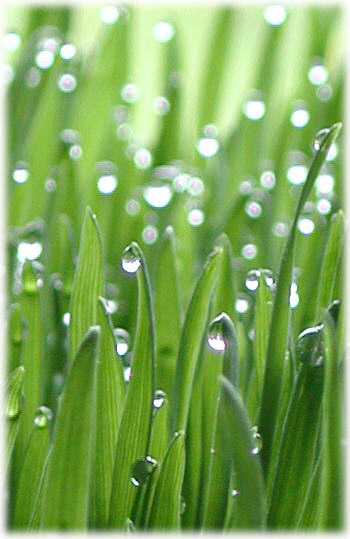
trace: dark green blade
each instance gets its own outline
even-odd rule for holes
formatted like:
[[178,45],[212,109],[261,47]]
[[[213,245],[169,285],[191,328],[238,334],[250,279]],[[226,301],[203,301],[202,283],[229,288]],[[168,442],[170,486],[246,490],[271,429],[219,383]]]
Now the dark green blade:
[[98,326],[89,328],[76,354],[66,380],[64,388],[60,399],[52,445],[48,458],[42,501],[40,525],[40,530],[81,530],[86,529],[91,465],[91,454],[94,429],[96,394],[96,373],[100,328]]
[[119,529],[125,529],[127,518],[131,516],[131,512],[137,489],[131,482],[132,465],[139,458],[146,457],[149,448],[153,407],[154,385],[155,355],[153,304],[147,269],[143,255],[138,245],[133,242],[131,248],[142,264],[137,272],[138,292],[138,302],[137,325],[133,352],[132,373],[126,397],[124,410],[121,420],[117,441],[111,494],[108,527]]

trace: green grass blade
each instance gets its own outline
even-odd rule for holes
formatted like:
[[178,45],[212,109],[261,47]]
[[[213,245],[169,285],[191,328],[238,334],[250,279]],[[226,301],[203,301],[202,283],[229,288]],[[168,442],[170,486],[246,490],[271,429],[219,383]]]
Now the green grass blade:
[[137,458],[146,457],[149,448],[153,407],[154,385],[155,354],[153,308],[151,289],[144,257],[138,245],[133,242],[130,247],[135,255],[141,261],[141,267],[137,270],[138,293],[138,307],[136,332],[133,353],[132,374],[127,392],[124,410],[121,420],[116,449],[109,514],[109,528],[125,529],[127,518],[131,516],[131,512],[137,489],[131,482],[131,468]]
[[123,377],[122,366],[120,361],[116,354],[111,322],[108,316],[103,298],[99,298],[99,302],[97,319],[101,329],[99,352],[99,359],[97,371],[97,394],[96,415],[98,419],[96,423],[96,435],[95,460],[92,469],[92,495],[95,516],[94,525],[100,528],[104,528],[108,520],[108,512],[117,436],[125,400],[125,382]]
[[102,295],[103,279],[102,252],[102,245],[96,217],[92,212],[90,208],[87,207],[81,237],[81,241],[77,266],[74,277],[72,291],[70,307],[69,348],[69,361],[72,362],[83,337],[90,326],[96,324],[97,320],[98,297]]
[[181,488],[184,470],[184,433],[181,431],[175,434],[171,442],[167,453],[161,467],[156,486],[153,501],[149,523],[149,528],[155,530],[179,530],[180,526],[181,496]]
[[297,525],[297,529],[302,531],[311,530],[316,530],[317,528],[319,508],[320,490],[320,481],[322,457],[320,455],[315,465],[312,474],[302,510]]
[[[181,319],[178,277],[176,265],[175,240],[173,228],[168,226],[164,234],[159,254],[159,268],[155,288],[156,349],[157,353],[156,378],[157,389],[164,390],[170,405],[173,397],[172,392],[174,382],[178,345],[181,329]],[[171,326],[171,332],[168,331]]]
[[40,528],[44,530],[81,530],[86,529],[91,461],[91,450],[94,429],[93,422],[95,415],[96,385],[96,372],[100,327],[92,327],[86,334],[76,354],[70,370],[60,399],[52,445],[48,459],[42,502]]
[[9,345],[8,343],[9,362],[8,371],[11,372],[20,365],[20,358],[21,348],[24,337],[24,330],[20,303],[16,303],[10,306],[9,321]]
[[283,428],[271,499],[267,522],[270,529],[294,529],[300,516],[306,496],[313,467],[322,398],[324,375],[322,366],[314,367],[304,363],[298,376]]
[[173,431],[184,430],[186,427],[189,409],[191,394],[191,389],[197,360],[207,319],[209,302],[217,276],[217,272],[222,254],[222,250],[216,250],[209,258],[196,285],[187,313],[182,332],[177,363],[173,397],[173,406],[171,422]]
[[260,457],[256,454],[252,454],[252,450],[255,446],[247,414],[237,391],[225,377],[221,377],[222,389],[222,407],[218,408],[222,412],[218,418],[218,422],[222,424],[222,431],[225,437],[224,449],[227,454],[225,460],[230,456],[234,474],[234,487],[239,493],[235,498],[235,518],[234,527],[240,530],[247,529],[256,530],[264,528],[265,512],[264,488]]
[[259,423],[260,431],[264,441],[264,446],[262,452],[262,461],[265,475],[267,475],[274,433],[274,429],[277,416],[285,359],[289,333],[290,318],[289,297],[293,266],[297,226],[301,211],[310,193],[316,178],[326,158],[329,149],[339,132],[342,124],[335,124],[327,130],[322,140],[318,142],[319,146],[314,155],[295,213],[292,225],[283,252],[277,279],[275,297],[272,314],[267,351],[265,372]]
[[35,499],[38,489],[43,469],[49,446],[50,436],[50,423],[51,413],[48,408],[41,412],[39,408],[33,427],[24,456],[24,457],[15,498],[13,518],[13,529],[26,529],[29,525],[34,506]]
[[25,370],[23,366],[19,366],[9,376],[7,384],[6,393],[5,414],[7,421],[6,453],[7,467],[12,454],[18,430],[18,422],[21,409],[21,393],[23,386]]
[[344,458],[342,446],[343,426],[343,382],[344,376],[343,363],[339,361],[335,327],[330,315],[326,314],[324,321],[325,341],[325,383],[323,404],[322,431],[323,458],[321,476],[321,496],[319,522],[320,530],[336,530],[343,529],[344,523]]
[[332,218],[330,230],[324,255],[322,265],[318,298],[316,312],[316,318],[315,322],[317,322],[322,313],[323,309],[326,309],[334,298],[333,295],[334,283],[336,276],[337,269],[344,244],[344,215],[342,210],[339,210]]

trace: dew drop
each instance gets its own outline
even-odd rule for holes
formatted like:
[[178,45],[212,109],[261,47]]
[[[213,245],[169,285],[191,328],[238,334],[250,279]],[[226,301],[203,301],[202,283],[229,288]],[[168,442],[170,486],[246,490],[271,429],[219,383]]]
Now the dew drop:
[[254,446],[251,450],[251,455],[256,455],[261,451],[262,447],[262,438],[259,432],[258,433],[258,428],[257,426],[253,426],[251,430],[254,442]]
[[188,214],[187,218],[190,225],[195,227],[200,226],[204,222],[205,216],[204,212],[200,209],[197,208],[193,208]]
[[144,227],[142,231],[142,238],[145,244],[150,245],[154,244],[156,241],[158,237],[158,230],[155,226],[151,225],[147,225],[149,226]]
[[137,149],[134,155],[134,162],[137,168],[144,170],[150,167],[152,163],[152,155],[151,153],[148,149],[144,148],[141,148]]
[[265,8],[264,13],[264,18],[266,22],[272,26],[279,26],[283,23],[286,18],[287,14],[285,7],[281,5],[270,5]]
[[314,151],[319,151],[325,139],[329,134],[330,133],[330,129],[329,128],[325,128],[318,131],[315,136],[313,144]]
[[125,209],[128,214],[132,216],[136,215],[140,212],[141,206],[140,208],[140,204],[137,200],[133,199],[131,199],[126,202]]
[[170,103],[168,99],[166,97],[162,96],[157,96],[153,101],[152,108],[154,113],[160,116],[164,116],[165,115],[169,112],[170,108]]
[[132,370],[130,366],[129,366],[124,369],[123,374],[124,380],[127,382],[129,382],[132,376]]
[[330,201],[324,198],[321,198],[317,203],[317,211],[322,215],[326,215],[330,214],[331,210],[332,210],[332,206]]
[[298,228],[300,232],[304,235],[310,235],[313,233],[315,226],[313,220],[307,217],[302,217],[298,222]]
[[162,407],[164,403],[166,396],[165,392],[159,389],[157,390],[156,391],[153,400],[153,404],[154,408],[158,409]]
[[99,192],[105,195],[108,195],[113,193],[117,187],[118,183],[118,180],[116,176],[112,174],[105,174],[101,176],[100,177],[97,182],[97,187]]
[[40,71],[37,68],[33,67],[27,71],[25,78],[26,84],[29,88],[35,88],[40,83],[41,77]]
[[200,178],[196,177],[192,177],[189,181],[188,183],[187,190],[190,195],[195,196],[199,196],[203,193],[204,189],[204,185],[202,180]]
[[118,7],[114,6],[105,6],[101,9],[100,14],[100,18],[103,23],[107,24],[111,24],[115,23],[118,19],[120,14],[119,11]]
[[41,50],[36,54],[35,61],[36,65],[41,69],[45,70],[50,68],[54,62],[55,56],[53,52],[49,50]]
[[270,190],[274,188],[276,182],[276,178],[274,172],[270,170],[267,170],[262,173],[260,177],[260,182],[263,188]]
[[131,470],[131,481],[133,485],[137,487],[144,485],[148,481],[149,477],[152,473],[157,465],[157,461],[149,455],[145,458],[138,458],[133,464]]
[[176,175],[174,179],[172,184],[175,191],[178,192],[182,192],[186,189],[191,178],[190,174],[185,173],[181,173],[181,174]]
[[140,97],[140,93],[141,95],[140,89],[138,85],[134,83],[126,83],[122,88],[121,93],[121,97],[125,102],[130,103],[135,103]]
[[235,304],[235,309],[237,313],[242,314],[246,313],[249,309],[250,305],[250,302],[248,297],[244,295],[241,295],[236,299]]
[[162,208],[166,207],[169,203],[172,197],[172,191],[169,185],[160,183],[155,183],[145,187],[143,193],[144,198],[149,205],[155,208]]
[[306,182],[305,181],[307,176],[307,168],[305,165],[301,164],[295,164],[288,168],[287,175],[288,181],[293,185],[301,185]]
[[246,195],[250,194],[252,191],[254,186],[252,181],[249,179],[245,180],[244,180],[240,183],[239,190],[242,193],[240,194]]
[[288,225],[284,222],[280,221],[275,223],[272,225],[272,231],[275,236],[280,237],[286,237],[288,233],[289,229]]
[[73,144],[69,150],[69,157],[73,160],[77,160],[81,158],[82,154],[82,149],[80,145],[76,144]]
[[169,41],[173,38],[175,31],[175,30],[172,24],[166,21],[158,21],[153,27],[153,36],[158,42],[162,42],[164,43]]
[[231,493],[232,497],[236,497],[240,495],[240,491],[236,489],[232,489]]
[[262,208],[260,204],[258,202],[254,201],[248,201],[245,205],[245,212],[249,217],[254,219],[258,218],[261,214],[262,212]]
[[257,97],[253,97],[253,98],[249,100],[244,104],[242,109],[244,114],[249,120],[256,121],[262,119],[265,113],[266,107],[264,102],[261,98]]
[[311,83],[316,86],[323,84],[327,81],[328,77],[328,72],[327,68],[323,65],[323,63],[322,59],[315,59],[313,64],[310,68],[309,72],[308,73],[308,78]]
[[114,331],[113,331],[116,343],[116,351],[118,355],[122,357],[126,355],[128,353],[130,345],[130,336],[127,330],[123,328],[119,327],[114,329]]
[[214,157],[217,153],[219,149],[219,143],[217,139],[216,138],[202,137],[201,137],[197,143],[196,147],[198,152],[202,157],[209,158]]
[[127,273],[134,273],[138,270],[141,265],[141,261],[138,249],[133,245],[135,244],[130,244],[124,251],[122,257],[121,265],[123,270]]
[[39,242],[21,242],[18,246],[17,255],[19,262],[23,262],[26,260],[30,260],[32,261],[38,259],[42,252],[42,244]]
[[65,313],[64,313],[62,318],[63,324],[67,327],[69,326],[70,322],[70,314],[71,313],[67,312]]
[[3,49],[9,52],[12,52],[16,50],[20,47],[21,43],[21,39],[20,35],[15,32],[8,32],[3,38]]
[[72,43],[68,42],[63,44],[60,50],[60,55],[62,59],[67,60],[71,60],[76,54],[76,48]]
[[241,251],[241,254],[245,259],[250,260],[255,258],[258,252],[258,249],[256,245],[252,243],[247,243],[249,244],[244,245]]
[[44,186],[46,191],[50,193],[55,191],[57,187],[57,184],[55,180],[50,178],[45,181],[45,185]]
[[61,91],[65,93],[69,93],[73,92],[76,88],[77,84],[77,81],[75,76],[69,73],[65,73],[59,77],[58,82],[58,86]]
[[331,174],[323,173],[317,177],[315,184],[316,186],[317,193],[323,195],[328,195],[332,193],[334,188],[334,182],[335,184],[334,178]]
[[223,333],[223,320],[226,315],[225,313],[221,313],[210,323],[208,331],[208,335],[207,342],[210,349],[214,352],[219,353],[223,353],[226,348],[226,344]]
[[186,503],[184,499],[183,499],[181,495],[180,498],[180,514],[184,514],[184,513],[186,509]]
[[20,184],[24,183],[28,180],[29,176],[29,173],[26,162],[19,161],[21,162],[17,162],[14,170],[12,174],[12,178],[15,182]]
[[298,337],[296,345],[296,350],[298,359],[302,362],[308,364],[312,366],[318,366],[322,363],[323,357],[323,324],[321,324],[313,327],[309,327],[302,331]]
[[292,125],[298,128],[302,128],[305,127],[308,123],[310,118],[310,114],[306,108],[296,108],[292,113],[290,119]]
[[52,420],[52,416],[53,416],[52,412],[48,407],[44,406],[40,406],[37,410],[35,415],[34,422],[35,426],[42,428],[48,426],[49,422]]
[[332,97],[333,95],[333,91],[332,87],[328,84],[324,84],[317,87],[316,94],[317,98],[321,101],[325,102],[329,101]]

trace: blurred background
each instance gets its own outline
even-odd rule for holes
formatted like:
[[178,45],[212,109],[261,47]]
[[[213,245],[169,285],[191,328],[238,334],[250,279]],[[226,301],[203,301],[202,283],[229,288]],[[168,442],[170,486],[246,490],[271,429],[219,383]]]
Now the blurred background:
[[[159,247],[165,228],[171,224],[175,232],[182,301],[185,308],[201,266],[219,234],[225,232],[231,240],[237,298],[234,310],[249,334],[252,324],[255,278],[249,272],[260,267],[270,269],[274,278],[295,206],[307,174],[317,131],[343,119],[343,93],[345,70],[345,10],[339,6],[225,5],[143,5],[8,6],[6,12],[2,77],[7,93],[7,166],[9,298],[12,303],[19,292],[18,266],[27,258],[43,264],[44,286],[57,300],[55,316],[61,325],[66,325],[72,279],[84,211],[88,204],[96,214],[102,231],[106,266],[106,293],[114,323],[134,332],[135,282],[119,270],[122,251],[134,239],[144,250],[154,284],[157,280]],[[316,278],[330,218],[343,204],[342,136],[330,151],[298,225],[297,256],[291,300],[296,332],[307,325],[314,310]]]

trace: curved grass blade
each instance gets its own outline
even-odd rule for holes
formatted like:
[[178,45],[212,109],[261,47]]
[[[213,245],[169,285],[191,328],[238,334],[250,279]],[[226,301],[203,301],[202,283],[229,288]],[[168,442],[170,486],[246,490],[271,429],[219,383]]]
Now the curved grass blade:
[[316,151],[312,160],[310,167],[302,192],[300,196],[291,227],[283,252],[277,279],[275,297],[272,313],[268,343],[259,424],[264,443],[261,457],[265,475],[267,475],[279,403],[285,360],[284,362],[288,342],[290,319],[289,294],[292,277],[297,226],[299,217],[303,207],[311,191],[312,187],[321,167],[325,160],[329,149],[332,143],[336,138],[342,125],[338,122],[324,132],[323,138],[317,141]]
[[20,362],[20,357],[21,349],[24,337],[24,326],[21,313],[21,307],[19,303],[15,303],[10,307],[9,320],[9,343],[8,347],[9,355],[9,360],[8,371],[11,372],[19,366]]
[[157,361],[156,368],[156,380],[157,388],[163,390],[166,394],[170,404],[172,401],[172,392],[174,381],[177,355],[181,329],[181,318],[178,277],[176,265],[175,240],[173,228],[168,226],[165,231],[159,254],[159,269],[157,279],[155,285],[155,308],[156,342]]
[[339,210],[336,214],[332,216],[331,226],[323,259],[320,278],[320,282],[316,313],[317,320],[321,316],[323,309],[326,309],[333,299],[333,292],[337,269],[343,248],[344,244],[344,214],[342,210]]
[[7,421],[6,454],[6,469],[11,457],[17,434],[19,422],[18,421],[21,410],[21,393],[23,386],[25,370],[23,366],[19,366],[9,376],[7,384],[6,393],[5,414]]
[[310,478],[308,489],[297,526],[298,531],[300,530],[315,531],[317,527],[319,512],[320,486],[321,488],[320,477],[321,474],[322,454],[317,460]]
[[102,246],[100,234],[96,217],[88,206],[85,213],[85,217],[82,232],[77,267],[74,276],[70,306],[69,349],[69,362],[71,363],[84,336],[88,328],[97,323],[97,303],[98,297],[102,295],[103,281],[102,250]]
[[12,525],[14,529],[26,529],[30,523],[31,516],[34,508],[35,499],[38,489],[43,469],[49,446],[50,436],[50,409],[43,410],[41,406],[37,414],[24,456],[17,490],[15,496],[14,508]]
[[151,289],[146,264],[141,249],[134,241],[128,249],[140,262],[140,266],[137,271],[138,293],[138,301],[137,324],[133,354],[132,373],[128,388],[117,440],[109,513],[109,528],[125,529],[126,519],[130,517],[137,489],[131,482],[131,469],[136,459],[146,457],[150,443],[154,390],[155,353],[153,307]]
[[303,507],[313,469],[321,406],[324,378],[323,366],[315,367],[305,363],[301,369],[296,382],[293,394],[287,413],[281,436],[281,441],[273,485],[270,505],[267,522],[270,529],[295,529]]
[[[208,484],[208,491],[205,508],[203,512],[203,528],[207,530],[222,529],[224,524],[228,497],[231,471],[232,467],[231,456],[225,447],[225,435],[222,429],[223,423],[218,418],[222,417],[223,411],[218,409],[223,406],[221,395],[217,403],[214,430],[211,443],[209,475]],[[224,354],[222,371],[224,376],[237,388],[238,380],[238,357],[237,336],[232,322],[226,314],[222,319],[222,323],[223,337],[226,344],[226,348]]]
[[171,421],[172,431],[184,430],[186,428],[191,395],[191,389],[197,360],[208,315],[208,307],[216,279],[218,269],[222,254],[222,249],[214,251],[209,257],[195,288],[187,313],[182,332],[176,369],[173,397],[173,407]]
[[40,525],[41,530],[84,530],[87,525],[87,518],[91,460],[91,451],[94,430],[93,425],[95,414],[96,386],[96,371],[100,330],[98,326],[89,328],[76,354],[66,380],[59,404],[51,449],[49,454],[43,490]]
[[[222,392],[222,404],[219,408],[220,413],[218,420],[224,435],[224,441],[225,461],[231,458],[232,467],[234,472],[234,488],[240,493],[235,497],[234,520],[234,528],[240,530],[247,529],[256,530],[264,528],[265,514],[265,506],[263,476],[259,456],[251,451],[255,446],[247,414],[237,391],[227,379],[221,376]],[[232,522],[228,527],[232,529]]]
[[92,467],[92,486],[91,484],[94,520],[93,524],[98,528],[103,528],[107,525],[109,504],[117,436],[125,400],[125,385],[121,363],[116,353],[112,324],[107,313],[104,299],[99,297],[98,313],[97,317],[101,330],[98,365],[97,369],[96,440],[94,463]]
[[321,530],[338,530],[344,527],[344,509],[345,505],[344,494],[344,458],[342,446],[343,424],[343,385],[342,381],[344,378],[343,365],[338,358],[339,353],[334,324],[330,316],[327,312],[324,319],[325,359],[325,381],[322,422],[322,435],[323,457],[321,475],[321,495],[319,520],[318,525]]
[[180,432],[175,433],[161,467],[156,485],[148,527],[153,530],[180,530],[181,497],[181,487],[183,478],[185,453],[184,452],[184,432]]

